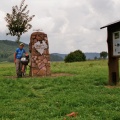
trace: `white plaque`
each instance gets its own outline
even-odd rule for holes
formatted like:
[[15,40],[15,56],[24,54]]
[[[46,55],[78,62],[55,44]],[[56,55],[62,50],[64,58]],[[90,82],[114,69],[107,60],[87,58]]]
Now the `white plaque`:
[[44,51],[48,46],[45,42],[44,40],[40,41],[39,41],[34,44],[35,49],[42,55]]
[[114,32],[113,35],[113,56],[120,56],[120,31],[116,31],[118,32]]

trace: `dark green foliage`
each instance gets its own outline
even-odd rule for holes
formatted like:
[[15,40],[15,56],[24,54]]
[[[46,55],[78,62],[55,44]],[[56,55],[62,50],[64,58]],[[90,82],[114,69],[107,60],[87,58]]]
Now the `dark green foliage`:
[[64,61],[67,62],[76,62],[85,61],[86,60],[86,56],[85,55],[82,51],[78,50],[75,51],[70,53],[65,57]]
[[95,56],[94,59],[95,60],[99,59]]
[[100,53],[100,57],[104,59],[107,57],[108,53],[106,51],[103,51]]
[[25,11],[28,5],[25,5],[24,7],[24,1],[26,0],[22,0],[20,7],[19,9],[17,5],[12,7],[12,11],[11,15],[10,13],[7,13],[5,19],[7,23],[7,26],[9,30],[9,31],[10,32],[5,35],[17,36],[17,42],[19,42],[20,38],[20,37],[23,33],[28,32],[28,30],[32,28],[32,25],[30,24],[29,23],[35,15],[32,15],[31,17],[28,15],[29,11],[29,9],[26,13]]

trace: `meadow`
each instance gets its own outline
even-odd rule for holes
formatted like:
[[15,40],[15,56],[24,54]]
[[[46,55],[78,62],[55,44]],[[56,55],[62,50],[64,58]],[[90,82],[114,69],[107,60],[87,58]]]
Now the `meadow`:
[[[53,62],[51,64],[51,70],[52,76],[46,77],[32,77],[18,78],[14,77],[15,75],[15,65],[12,63],[0,63],[0,120],[120,120],[120,85],[114,86],[108,86],[108,65],[107,60],[95,60],[97,61],[73,62],[75,63]],[[72,112],[76,112],[78,113],[76,117],[71,117],[65,116]],[[55,76],[55,74],[59,74]]]

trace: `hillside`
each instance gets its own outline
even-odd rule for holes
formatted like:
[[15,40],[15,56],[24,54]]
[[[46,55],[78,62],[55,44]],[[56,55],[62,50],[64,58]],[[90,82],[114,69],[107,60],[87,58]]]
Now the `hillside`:
[[61,57],[62,59],[66,58],[64,57],[67,56],[67,54],[63,54],[57,53],[52,53],[52,55],[56,55]]
[[94,59],[96,56],[96,58],[100,58],[100,53],[94,53],[90,52],[92,53],[85,53],[86,59],[89,60],[90,59]]
[[50,60],[53,61],[63,61],[64,60],[61,56],[57,55],[56,55],[53,53],[51,53],[50,56]]
[[[91,53],[84,53],[86,57],[87,60],[91,60],[95,58],[96,56],[96,58],[100,58],[100,53],[95,53],[89,52]],[[65,56],[67,56],[67,54],[61,54],[57,53],[53,53],[51,54],[56,55],[62,57],[64,61]]]
[[[2,61],[6,61],[13,62],[13,55],[16,49],[19,45],[19,44],[14,41],[4,40],[0,40],[0,63]],[[53,61],[63,61],[63,58],[60,56],[52,54],[50,54],[50,60]],[[29,47],[28,44],[25,44],[25,47],[24,47],[27,52],[29,51]]]
[[[12,62],[13,60],[13,55],[16,49],[19,45],[19,44],[13,41],[4,40],[0,40],[0,61],[8,61]],[[28,51],[28,46],[26,43],[25,46],[26,51]]]
[[[13,62],[13,55],[17,47],[19,46],[18,43],[17,43],[14,41],[4,40],[0,40],[0,63],[2,61],[6,61]],[[67,54],[53,53],[51,53],[50,56],[50,60],[53,61],[64,61],[65,56],[67,56]],[[87,61],[89,59],[94,59],[95,57],[98,58],[100,57],[100,54],[98,53],[85,53]],[[25,44],[25,50],[28,52],[29,51],[28,44]]]

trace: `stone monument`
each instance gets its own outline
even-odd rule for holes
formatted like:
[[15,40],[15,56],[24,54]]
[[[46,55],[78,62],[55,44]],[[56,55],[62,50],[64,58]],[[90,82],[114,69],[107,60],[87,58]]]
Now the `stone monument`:
[[48,41],[47,34],[46,34],[43,32],[35,32],[31,34],[31,36],[29,46],[29,50],[31,54],[30,59],[30,76],[49,76],[51,74],[50,71],[50,59],[49,50],[49,46]]

